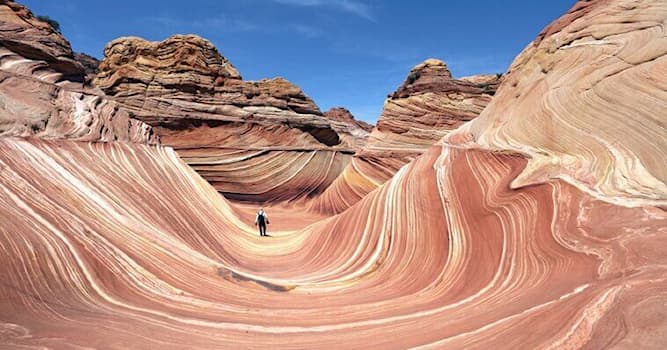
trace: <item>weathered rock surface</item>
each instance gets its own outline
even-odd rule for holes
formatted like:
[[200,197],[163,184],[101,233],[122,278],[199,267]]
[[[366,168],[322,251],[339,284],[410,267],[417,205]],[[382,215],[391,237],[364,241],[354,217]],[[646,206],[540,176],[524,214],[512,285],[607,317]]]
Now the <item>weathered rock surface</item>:
[[342,107],[336,107],[324,112],[324,116],[330,121],[332,127],[338,134],[344,143],[350,146],[354,149],[359,150],[364,146],[368,137],[373,127],[372,125],[360,120],[356,120],[349,110]]
[[128,113],[120,110],[116,104],[105,97],[101,92],[85,87],[81,84],[85,79],[84,67],[76,61],[68,42],[49,25],[36,19],[28,9],[11,1],[0,1],[0,136],[33,136],[45,138],[63,138],[84,141],[109,141],[156,142],[157,139],[149,126],[137,120],[132,119]]
[[349,110],[343,107],[335,107],[323,113],[331,121],[335,121],[343,123],[347,125],[351,125],[361,129],[367,132],[371,132],[374,126],[362,120],[356,120]]
[[394,175],[398,169],[419,155],[454,129],[478,116],[490,101],[501,78],[497,75],[485,75],[465,78],[461,80],[454,78],[444,62],[434,59],[428,59],[412,69],[403,83],[385,102],[383,110],[376,127],[371,133],[363,149],[357,153],[350,163],[332,185],[318,199],[309,204],[313,211],[328,213],[339,213],[348,208]]
[[82,65],[84,69],[86,81],[87,83],[91,83],[94,78],[95,78],[100,61],[94,57],[84,53],[80,53],[74,52],[74,59]]
[[449,137],[449,143],[463,144],[472,143],[485,148],[519,151],[529,156],[529,166],[513,183],[515,187],[557,178],[564,179],[587,191],[620,203],[641,205],[650,202],[661,205],[667,204],[667,123],[667,38],[664,30],[667,5],[664,1],[580,1],[569,13],[549,26],[515,59],[495,99],[480,117]]
[[[196,123],[206,123],[218,125],[237,123],[280,126],[302,131],[302,136],[283,140],[280,146],[335,146],[340,144],[339,138],[312,100],[303,93],[299,88],[282,78],[269,79],[258,81],[242,81],[239,73],[227,59],[223,57],[209,41],[194,35],[177,35],[160,42],[152,42],[134,37],[119,38],[108,44],[94,84],[108,94],[113,96],[140,119],[159,129],[188,129],[197,128]],[[236,146],[256,146],[254,140]],[[224,133],[224,127],[217,131]],[[267,135],[272,144],[276,143]]]
[[291,200],[316,195],[324,190],[343,169],[359,140],[366,136],[353,125],[347,126],[340,122],[332,122],[323,115],[315,103],[297,87],[283,78],[266,79],[259,81],[244,81],[234,66],[208,41],[195,35],[177,35],[160,42],[151,42],[132,37],[120,38],[108,44],[94,84],[110,95],[135,117],[153,126],[164,144],[174,147],[184,160],[230,199],[258,202],[278,199]]
[[[3,64],[3,70],[11,69],[12,72],[34,77],[51,82],[55,82],[66,79],[81,81],[84,68],[74,58],[69,42],[51,27],[48,23],[39,20],[25,7],[10,0],[0,0],[0,44],[2,48],[2,62],[15,61],[12,65]],[[30,60],[26,62],[15,62],[21,59]]]

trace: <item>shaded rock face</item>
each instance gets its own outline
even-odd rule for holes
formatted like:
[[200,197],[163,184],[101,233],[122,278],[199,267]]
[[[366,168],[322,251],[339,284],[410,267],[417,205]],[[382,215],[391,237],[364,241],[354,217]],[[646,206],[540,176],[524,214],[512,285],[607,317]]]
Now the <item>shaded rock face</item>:
[[335,107],[323,113],[331,121],[336,121],[355,126],[365,131],[370,132],[374,126],[362,120],[356,120],[349,110],[343,107]]
[[667,197],[667,132],[665,122],[667,118],[667,48],[664,29],[667,7],[664,1],[580,1],[564,16],[547,27],[514,61],[495,98],[479,118],[448,137],[448,142],[455,144],[475,144],[480,147],[518,151],[530,156],[529,166],[515,181],[514,187],[556,178],[566,179],[580,188],[625,205],[652,202],[663,206]]
[[324,112],[324,116],[329,120],[333,128],[343,140],[344,143],[351,146],[355,149],[360,149],[364,146],[367,139],[373,126],[363,121],[356,120],[349,110],[341,107],[336,107]]
[[74,59],[78,62],[83,66],[87,83],[90,83],[95,78],[100,61],[94,57],[84,53],[80,53],[74,52]]
[[81,84],[85,79],[85,69],[75,58],[69,43],[48,24],[35,18],[27,8],[10,1],[0,1],[0,136],[33,136],[45,138],[64,138],[82,141],[127,141],[147,143],[158,142],[151,127],[133,118],[125,111],[120,110],[116,103],[108,99],[99,91],[85,87]]
[[[238,71],[209,41],[194,35],[177,35],[160,42],[151,42],[132,37],[120,38],[108,44],[93,85],[110,95],[135,117],[153,126],[164,145],[173,146],[182,158],[228,198],[241,201],[262,202],[273,200],[289,201],[316,195],[324,190],[342,170],[356,149],[359,140],[365,137],[366,132],[344,122],[333,122],[323,115],[315,103],[296,86],[283,78],[276,78],[257,81],[243,81]],[[276,183],[262,180],[269,177],[282,180]]]
[[453,130],[478,116],[491,100],[501,79],[500,75],[484,75],[455,79],[444,62],[436,59],[428,59],[413,68],[399,88],[389,96],[384,105],[383,112],[361,151],[357,152],[351,163],[329,188],[316,200],[309,204],[312,210],[325,213],[337,213],[345,210],[390,178],[404,165],[412,160]]

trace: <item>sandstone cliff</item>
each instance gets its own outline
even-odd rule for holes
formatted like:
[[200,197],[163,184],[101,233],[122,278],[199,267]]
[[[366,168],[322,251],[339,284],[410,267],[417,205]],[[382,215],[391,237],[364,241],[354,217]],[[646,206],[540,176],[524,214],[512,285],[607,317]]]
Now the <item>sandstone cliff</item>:
[[127,112],[120,110],[116,104],[105,97],[101,92],[85,87],[81,84],[85,79],[85,68],[76,61],[69,43],[48,24],[39,20],[25,7],[11,1],[2,0],[0,4],[0,136],[35,136],[45,138],[63,138],[86,141],[110,141],[157,142],[150,126],[131,118]]
[[483,148],[511,150],[524,153],[530,157],[529,165],[513,185],[520,186],[555,178],[566,179],[577,186],[619,203],[636,205],[650,201],[664,206],[667,201],[667,126],[664,121],[667,108],[667,48],[664,27],[667,6],[664,1],[580,1],[564,16],[550,25],[514,60],[497,96],[480,117],[448,138],[452,144],[475,144]]
[[163,144],[174,147],[182,158],[228,198],[256,202],[271,200],[291,200],[315,195],[323,191],[343,169],[355,151],[356,141],[366,135],[352,135],[352,126],[337,125],[343,134],[337,132],[329,119],[323,115],[315,103],[296,86],[283,78],[276,78],[257,81],[244,81],[238,71],[209,41],[194,35],[177,35],[160,42],[151,42],[132,37],[120,38],[108,44],[94,84],[110,95],[135,117],[151,125],[160,137]]
[[393,176],[399,168],[406,164],[450,132],[465,123],[477,117],[491,100],[501,79],[500,75],[483,75],[458,79],[454,78],[444,62],[436,59],[429,59],[413,67],[400,87],[387,98],[377,125],[370,134],[364,148],[358,152],[336,181],[316,200],[309,204],[312,210],[319,212],[334,213],[343,211]]

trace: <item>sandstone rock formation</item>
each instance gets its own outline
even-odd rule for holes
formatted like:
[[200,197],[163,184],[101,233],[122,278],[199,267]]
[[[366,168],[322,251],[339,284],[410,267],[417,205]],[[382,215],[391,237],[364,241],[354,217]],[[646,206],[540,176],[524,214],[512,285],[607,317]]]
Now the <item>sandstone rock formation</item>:
[[622,204],[632,203],[639,205],[649,202],[664,205],[667,198],[667,165],[665,153],[667,149],[667,126],[664,121],[667,108],[667,49],[664,28],[667,5],[664,1],[580,1],[569,13],[549,26],[514,61],[497,97],[478,119],[448,138],[451,143],[473,143],[486,148],[519,151],[531,157],[527,169],[513,182],[513,186],[520,186],[556,178],[564,179],[582,189]]
[[420,154],[454,129],[478,116],[490,101],[501,78],[497,75],[484,75],[465,78],[460,80],[454,78],[444,62],[434,59],[428,59],[413,68],[403,83],[385,102],[383,111],[364,148],[358,152],[336,181],[315,201],[308,204],[315,212],[338,213],[348,208],[394,175],[397,170]]
[[349,110],[342,107],[336,107],[324,112],[324,116],[330,121],[332,127],[338,134],[344,143],[351,146],[354,149],[361,149],[365,144],[370,132],[373,128],[372,125],[360,120],[356,120]]
[[[659,75],[616,73],[606,79],[623,76],[623,86],[605,85],[606,78],[591,88],[600,98],[570,93],[580,82],[616,71],[596,60],[610,57],[606,43],[571,42],[567,47],[537,55],[555,69],[567,62],[570,74],[549,77],[547,86],[526,56],[558,36],[580,32],[615,42],[617,51],[632,46],[637,58],[663,51],[667,43],[651,24],[667,21],[667,7],[662,0],[579,1],[570,12],[550,26],[517,59],[483,115],[423,151],[385,182],[339,215],[324,217],[280,205],[269,208],[271,237],[259,238],[252,224],[254,208],[228,202],[169,147],[119,142],[79,142],[0,136],[0,345],[10,349],[154,349],[217,349],[240,348],[293,349],[663,349],[667,339],[667,253],[663,243],[667,233],[667,215],[660,192],[632,191],[635,182],[650,185],[645,174],[661,168],[643,160],[645,153],[658,147],[667,130],[642,128],[641,117],[648,126],[667,115],[656,97],[665,55],[626,70],[632,73],[646,64]],[[540,126],[540,116],[526,120],[527,106],[544,108],[563,135],[533,130],[535,140],[529,138],[507,116]],[[553,163],[553,175],[534,178],[528,187],[520,182],[540,159],[531,153],[539,143]],[[625,140],[609,132],[613,109],[631,111]],[[604,158],[610,153],[630,166],[624,181],[615,181],[619,165]],[[516,97],[515,89],[526,84],[541,92],[529,100]],[[561,162],[563,156],[602,158],[594,164]],[[592,124],[585,138],[575,140],[578,121]],[[588,166],[587,184],[575,170],[580,164]],[[590,120],[601,109],[611,114]],[[413,152],[421,146],[416,142],[403,152]],[[407,127],[404,134],[427,134]],[[386,131],[400,127],[390,120]],[[512,143],[501,150],[499,139]],[[597,153],[594,143],[608,147]],[[604,166],[607,176],[597,177]],[[572,142],[564,146],[558,137]]]
[[[239,73],[228,60],[219,54],[217,50],[209,41],[194,35],[176,35],[161,42],[151,42],[135,37],[120,38],[108,44],[94,84],[119,101],[138,118],[157,128],[160,133],[175,129],[199,129],[197,122],[215,127],[238,123],[264,125],[283,129],[287,132],[299,131],[299,137],[283,138],[282,146],[335,146],[340,144],[339,138],[312,100],[298,88],[283,78],[268,79],[260,81],[242,81]],[[278,139],[270,135],[257,133],[249,136],[265,138],[269,144],[276,144]],[[238,138],[237,146],[258,146],[255,139],[248,142]],[[218,130],[221,134],[228,134],[223,127]]]
[[135,117],[151,125],[160,137],[162,144],[174,147],[184,160],[230,199],[257,202],[280,199],[286,201],[315,195],[323,191],[342,170],[347,163],[361,134],[351,127],[336,124],[344,133],[340,135],[311,99],[298,88],[285,79],[277,78],[258,81],[244,81],[233,66],[209,41],[193,35],[177,35],[160,42],[151,42],[131,37],[118,39],[108,44],[94,84],[112,96]]
[[84,69],[85,74],[86,82],[90,83],[95,78],[100,61],[94,57],[84,53],[80,53],[74,52],[74,59],[82,65]]
[[156,142],[156,138],[149,126],[131,118],[127,112],[121,111],[115,103],[105,98],[100,92],[85,88],[79,82],[84,82],[85,70],[75,59],[68,42],[49,25],[36,19],[28,9],[11,1],[0,1],[0,135],[31,136],[46,138],[64,138],[85,141],[107,141],[120,140],[138,142]]

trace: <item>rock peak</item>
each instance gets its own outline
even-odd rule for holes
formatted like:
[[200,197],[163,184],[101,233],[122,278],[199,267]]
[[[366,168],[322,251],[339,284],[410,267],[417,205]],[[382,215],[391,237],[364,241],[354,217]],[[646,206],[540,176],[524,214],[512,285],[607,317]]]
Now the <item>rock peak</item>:
[[356,120],[352,114],[347,108],[343,107],[333,107],[324,113],[324,116],[331,121],[345,123],[359,128],[367,132],[371,131],[374,126],[361,120]]
[[[210,41],[196,35],[182,35],[178,34],[159,42],[146,40],[138,37],[121,37],[110,42],[105,48],[104,53],[105,57],[99,68],[99,73],[95,84],[104,89],[109,89],[108,82],[121,83],[116,79],[105,75],[105,72],[111,72],[124,71],[123,78],[128,79],[138,79],[147,82],[156,78],[167,77],[189,85],[209,86],[222,85],[226,79],[241,79],[241,76],[232,63],[219,53],[217,49]],[[170,85],[169,81],[163,83]]]
[[452,77],[451,73],[448,68],[447,64],[443,61],[438,59],[430,58],[415,66],[411,69],[411,73],[419,72],[432,73],[438,72],[439,73],[444,73],[445,76]]

